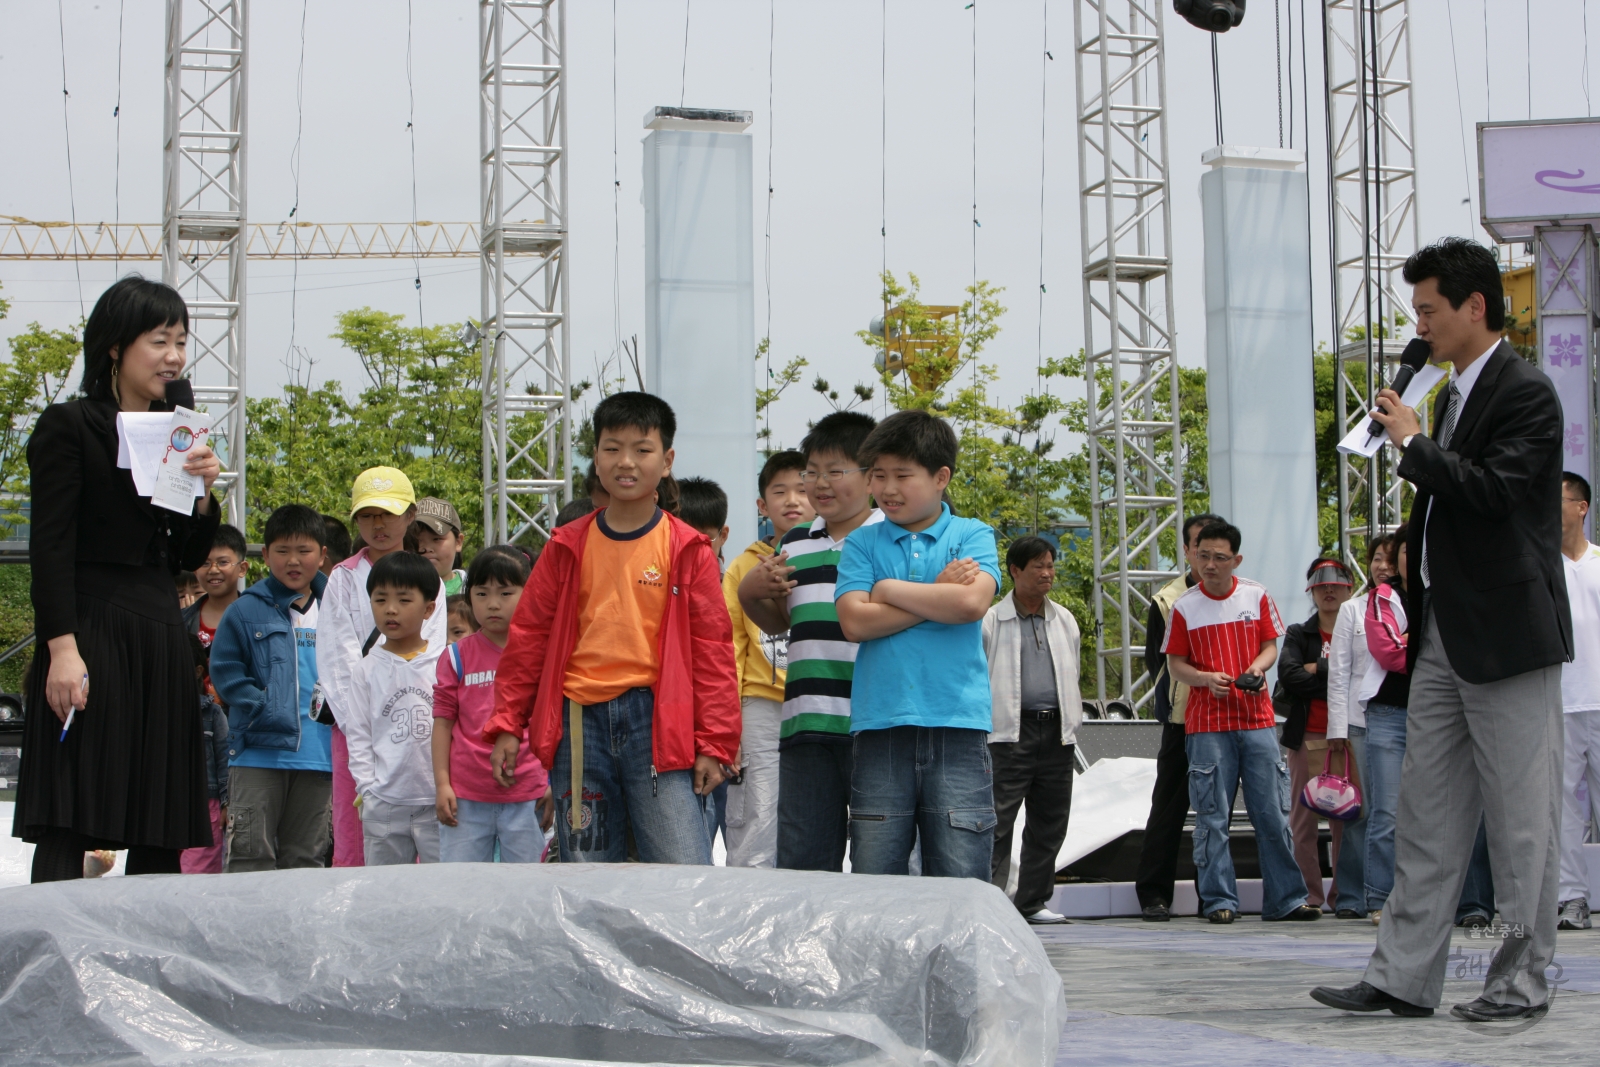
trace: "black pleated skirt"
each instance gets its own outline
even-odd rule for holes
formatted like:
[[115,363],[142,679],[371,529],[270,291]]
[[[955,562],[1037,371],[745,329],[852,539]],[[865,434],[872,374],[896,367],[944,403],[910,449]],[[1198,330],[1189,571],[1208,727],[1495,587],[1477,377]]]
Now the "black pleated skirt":
[[60,739],[61,724],[44,699],[51,657],[44,642],[37,647],[26,698],[27,712],[12,834],[32,842],[59,830],[81,835],[87,848],[154,847],[176,849],[212,845],[202,731],[194,659],[181,617],[171,576],[159,568],[79,564],[77,575],[78,647],[91,681],[86,707],[78,712],[64,741]]

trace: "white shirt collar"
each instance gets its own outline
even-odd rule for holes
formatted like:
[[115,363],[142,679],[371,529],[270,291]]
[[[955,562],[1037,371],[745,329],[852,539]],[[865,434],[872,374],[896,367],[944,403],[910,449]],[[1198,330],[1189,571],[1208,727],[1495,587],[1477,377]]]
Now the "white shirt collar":
[[1460,397],[1460,403],[1464,405],[1472,388],[1490,357],[1501,342],[1497,339],[1489,349],[1468,365],[1465,372],[1458,373],[1453,364],[1450,373],[1451,380],[1455,385]]

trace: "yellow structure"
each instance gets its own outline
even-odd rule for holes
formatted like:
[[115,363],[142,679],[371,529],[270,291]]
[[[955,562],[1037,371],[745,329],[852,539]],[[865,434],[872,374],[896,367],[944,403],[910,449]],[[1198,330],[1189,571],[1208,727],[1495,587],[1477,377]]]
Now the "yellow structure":
[[[906,310],[903,305],[888,310],[875,326],[880,326],[884,345],[873,361],[880,372],[905,372],[918,392],[932,392],[938,389],[949,376],[949,369],[956,364],[960,345],[960,306],[920,305],[923,321],[915,332],[905,328]],[[939,366],[930,366],[929,356],[943,356]]]
[[1505,337],[1515,345],[1537,347],[1536,297],[1534,267],[1530,265],[1502,272],[1502,282],[1505,299],[1506,321]]

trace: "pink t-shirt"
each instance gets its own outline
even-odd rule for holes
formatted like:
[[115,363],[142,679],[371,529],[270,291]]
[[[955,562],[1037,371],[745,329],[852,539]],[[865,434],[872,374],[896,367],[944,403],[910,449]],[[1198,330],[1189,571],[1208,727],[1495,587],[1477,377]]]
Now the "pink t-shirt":
[[[491,745],[483,740],[483,734],[494,707],[494,678],[503,651],[481,633],[472,633],[449,648],[438,659],[432,715],[459,723],[453,732],[450,763],[451,784],[458,797],[481,803],[510,803],[530,801],[541,797],[547,789],[547,772],[533,754],[532,747],[525,742],[520,749],[515,768],[515,784],[507,790],[494,783],[490,768]],[[459,658],[461,666],[459,678],[455,660]]]

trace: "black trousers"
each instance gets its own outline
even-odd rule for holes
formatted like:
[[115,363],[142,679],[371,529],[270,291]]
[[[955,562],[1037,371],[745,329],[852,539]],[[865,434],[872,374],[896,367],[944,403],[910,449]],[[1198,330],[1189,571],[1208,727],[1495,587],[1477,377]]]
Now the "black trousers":
[[1160,902],[1170,906],[1173,898],[1177,864],[1182,843],[1184,823],[1190,809],[1188,782],[1188,763],[1185,744],[1186,729],[1183,724],[1165,723],[1157,759],[1157,774],[1136,877],[1136,891],[1142,908]]
[[780,748],[777,852],[776,865],[779,869],[842,871],[847,842],[853,754],[851,739],[843,736],[824,740],[796,739]]
[[1022,915],[1031,915],[1048,905],[1054,891],[1057,858],[1067,833],[1075,763],[1075,745],[1061,745],[1061,722],[1058,711],[1045,719],[1023,712],[1018,742],[996,742],[989,745],[993,770],[993,792],[996,823],[991,871],[993,884],[1003,889],[1008,879],[1014,826],[1019,809],[1027,802],[1027,819],[1023,830],[1016,904]]

